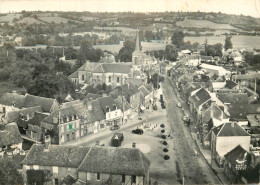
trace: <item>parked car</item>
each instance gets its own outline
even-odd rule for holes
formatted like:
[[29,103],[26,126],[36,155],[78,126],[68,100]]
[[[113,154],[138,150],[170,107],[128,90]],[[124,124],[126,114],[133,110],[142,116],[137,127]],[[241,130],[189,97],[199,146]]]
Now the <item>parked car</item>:
[[138,128],[134,130],[132,130],[132,131],[133,134],[137,134],[142,135],[144,133],[142,129],[138,129]]
[[120,126],[118,125],[114,125],[110,127],[111,132],[112,131],[120,129]]
[[115,147],[117,147],[121,146],[122,141],[123,143],[124,138],[123,133],[115,133],[111,139],[111,145]]

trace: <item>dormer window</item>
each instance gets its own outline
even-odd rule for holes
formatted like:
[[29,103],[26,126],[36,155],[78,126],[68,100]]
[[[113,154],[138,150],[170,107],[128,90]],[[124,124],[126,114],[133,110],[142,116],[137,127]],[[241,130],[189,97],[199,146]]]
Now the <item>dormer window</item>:
[[116,110],[117,108],[115,104],[113,104],[113,109]]
[[25,117],[21,112],[20,116],[22,120],[25,120]]
[[106,112],[109,112],[110,110],[108,106],[106,106]]
[[109,82],[111,82],[111,76],[109,76]]

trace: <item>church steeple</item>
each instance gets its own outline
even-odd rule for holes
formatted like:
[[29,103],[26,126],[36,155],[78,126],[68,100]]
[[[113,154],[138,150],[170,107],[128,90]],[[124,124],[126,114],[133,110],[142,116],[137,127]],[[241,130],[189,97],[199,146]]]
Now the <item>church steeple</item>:
[[139,30],[137,30],[136,37],[136,42],[135,51],[140,51],[140,47],[139,34]]

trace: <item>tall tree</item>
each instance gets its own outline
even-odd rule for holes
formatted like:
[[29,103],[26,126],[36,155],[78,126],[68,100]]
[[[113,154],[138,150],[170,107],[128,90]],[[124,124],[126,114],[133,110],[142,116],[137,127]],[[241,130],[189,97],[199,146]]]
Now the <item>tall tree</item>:
[[183,31],[177,31],[176,33],[175,31],[171,39],[172,40],[172,44],[176,45],[177,49],[178,47],[179,49],[184,42],[184,35]]
[[132,54],[135,49],[135,44],[134,42],[130,40],[126,40],[124,43],[124,46],[120,49],[119,54],[119,56],[118,56],[121,62],[122,61],[127,62],[131,62],[132,60]]
[[167,44],[165,51],[165,58],[168,60],[172,61],[176,61],[178,56],[178,51],[176,47],[172,44],[168,45]]
[[231,38],[233,37],[229,36],[226,36],[225,43],[224,47],[225,51],[229,49],[232,49],[233,47],[233,43],[232,45]]

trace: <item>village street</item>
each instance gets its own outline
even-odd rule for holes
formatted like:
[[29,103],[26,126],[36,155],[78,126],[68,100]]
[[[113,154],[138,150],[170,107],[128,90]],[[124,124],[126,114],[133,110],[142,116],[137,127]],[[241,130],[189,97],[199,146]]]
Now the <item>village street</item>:
[[179,101],[171,83],[170,79],[166,77],[165,82],[161,85],[163,85],[163,92],[167,106],[167,115],[173,132],[173,136],[174,150],[177,157],[176,160],[176,165],[178,169],[178,175],[182,177],[184,172],[184,178],[185,184],[220,184],[220,183],[204,160],[199,151],[189,132],[188,128],[184,126],[182,118],[184,114],[184,111],[186,115],[187,110],[183,110],[176,105]]

